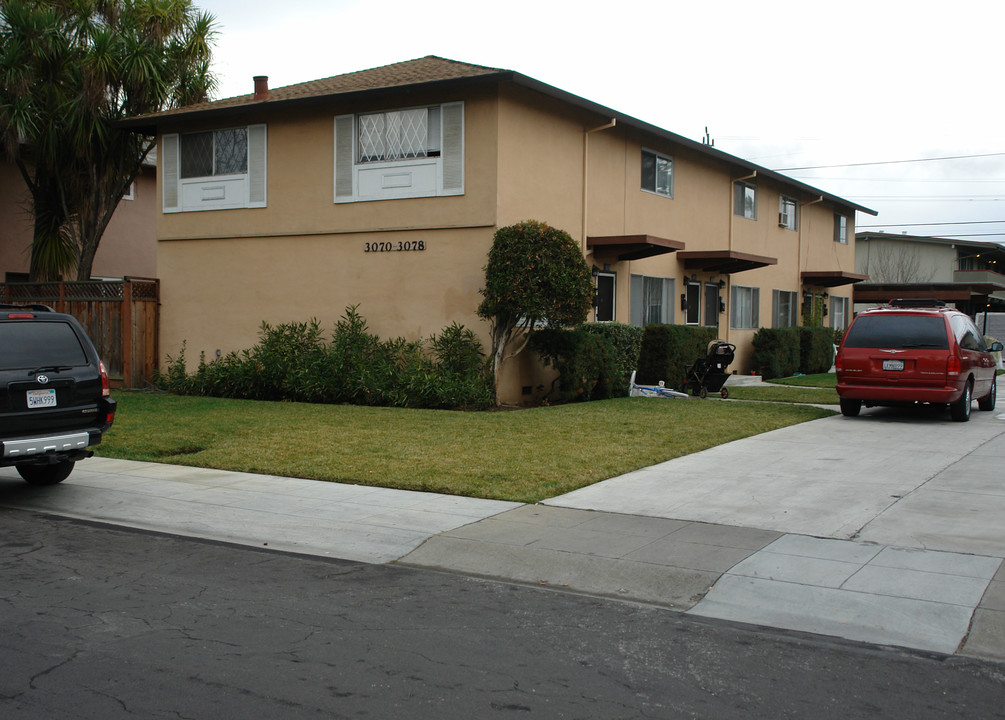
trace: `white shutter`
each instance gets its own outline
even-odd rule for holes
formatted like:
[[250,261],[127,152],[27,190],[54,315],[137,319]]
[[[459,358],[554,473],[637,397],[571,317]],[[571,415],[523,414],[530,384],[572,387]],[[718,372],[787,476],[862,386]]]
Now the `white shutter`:
[[169,134],[162,137],[161,148],[162,211],[167,212],[179,210],[179,134]]
[[449,103],[441,106],[442,147],[441,151],[442,167],[442,193],[448,195],[463,194],[464,190],[464,103]]
[[249,207],[266,207],[266,172],[267,150],[267,137],[266,124],[248,126],[248,199]]
[[335,117],[335,124],[334,195],[334,202],[345,202],[352,201],[354,196],[353,162],[354,138],[354,116],[350,115]]

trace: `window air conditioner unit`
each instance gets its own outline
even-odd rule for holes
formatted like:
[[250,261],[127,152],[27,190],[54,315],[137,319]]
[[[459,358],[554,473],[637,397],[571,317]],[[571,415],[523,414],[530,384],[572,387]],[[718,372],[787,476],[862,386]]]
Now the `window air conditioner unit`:
[[789,227],[789,217],[787,213],[779,213],[778,224],[781,227]]

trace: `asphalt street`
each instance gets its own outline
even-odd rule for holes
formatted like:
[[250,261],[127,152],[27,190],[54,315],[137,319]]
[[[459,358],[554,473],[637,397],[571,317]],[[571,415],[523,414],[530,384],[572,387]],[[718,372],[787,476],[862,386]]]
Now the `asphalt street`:
[[403,718],[463,719],[493,717],[578,718],[835,718],[1004,718],[1005,676],[997,664],[956,656],[897,650],[688,616],[652,606],[403,567],[321,558],[121,528],[6,508],[0,510],[0,621],[3,627],[0,661],[0,716],[28,720],[116,720],[120,718]]

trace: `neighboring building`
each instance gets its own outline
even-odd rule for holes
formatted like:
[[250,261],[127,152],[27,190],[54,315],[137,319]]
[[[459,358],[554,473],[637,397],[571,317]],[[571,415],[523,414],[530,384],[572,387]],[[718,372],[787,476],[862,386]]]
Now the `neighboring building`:
[[[92,268],[93,278],[156,277],[156,255],[157,249],[155,221],[159,206],[156,201],[156,164],[152,162],[144,166],[143,171],[133,184],[132,191],[122,199],[102,237]],[[16,165],[12,162],[0,160],[0,282],[27,281],[30,267],[30,252],[33,234],[33,217],[28,189]],[[64,279],[75,281],[76,275]]]
[[[161,351],[174,355],[185,340],[190,359],[253,346],[260,324],[317,318],[331,328],[348,305],[358,305],[371,330],[382,336],[425,337],[456,321],[488,337],[488,325],[475,315],[494,230],[521,220],[536,219],[567,231],[579,241],[597,280],[598,304],[591,320],[643,324],[657,322],[713,326],[739,349],[733,369],[747,373],[752,337],[759,327],[799,324],[802,305],[811,298],[826,299],[829,325],[844,327],[850,319],[851,284],[866,279],[855,271],[855,212],[875,212],[787,177],[513,72],[429,57],[269,91],[266,78],[255,78],[255,94],[129,119],[123,126],[159,135],[158,270],[162,283]],[[508,401],[534,400],[539,368],[528,352],[505,365],[500,394]]]
[[957,239],[874,232],[865,232],[856,234],[856,272],[868,276],[869,280],[854,286],[854,308],[856,312],[896,298],[936,298],[956,306],[973,316],[988,309],[995,311],[1005,310],[1005,245],[989,242],[962,241]]

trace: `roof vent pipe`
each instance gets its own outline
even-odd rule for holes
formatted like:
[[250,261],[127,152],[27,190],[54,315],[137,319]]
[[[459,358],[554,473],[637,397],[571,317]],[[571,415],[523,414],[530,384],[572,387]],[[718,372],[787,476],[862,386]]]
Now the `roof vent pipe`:
[[257,101],[267,100],[269,97],[268,76],[254,76],[254,100]]

